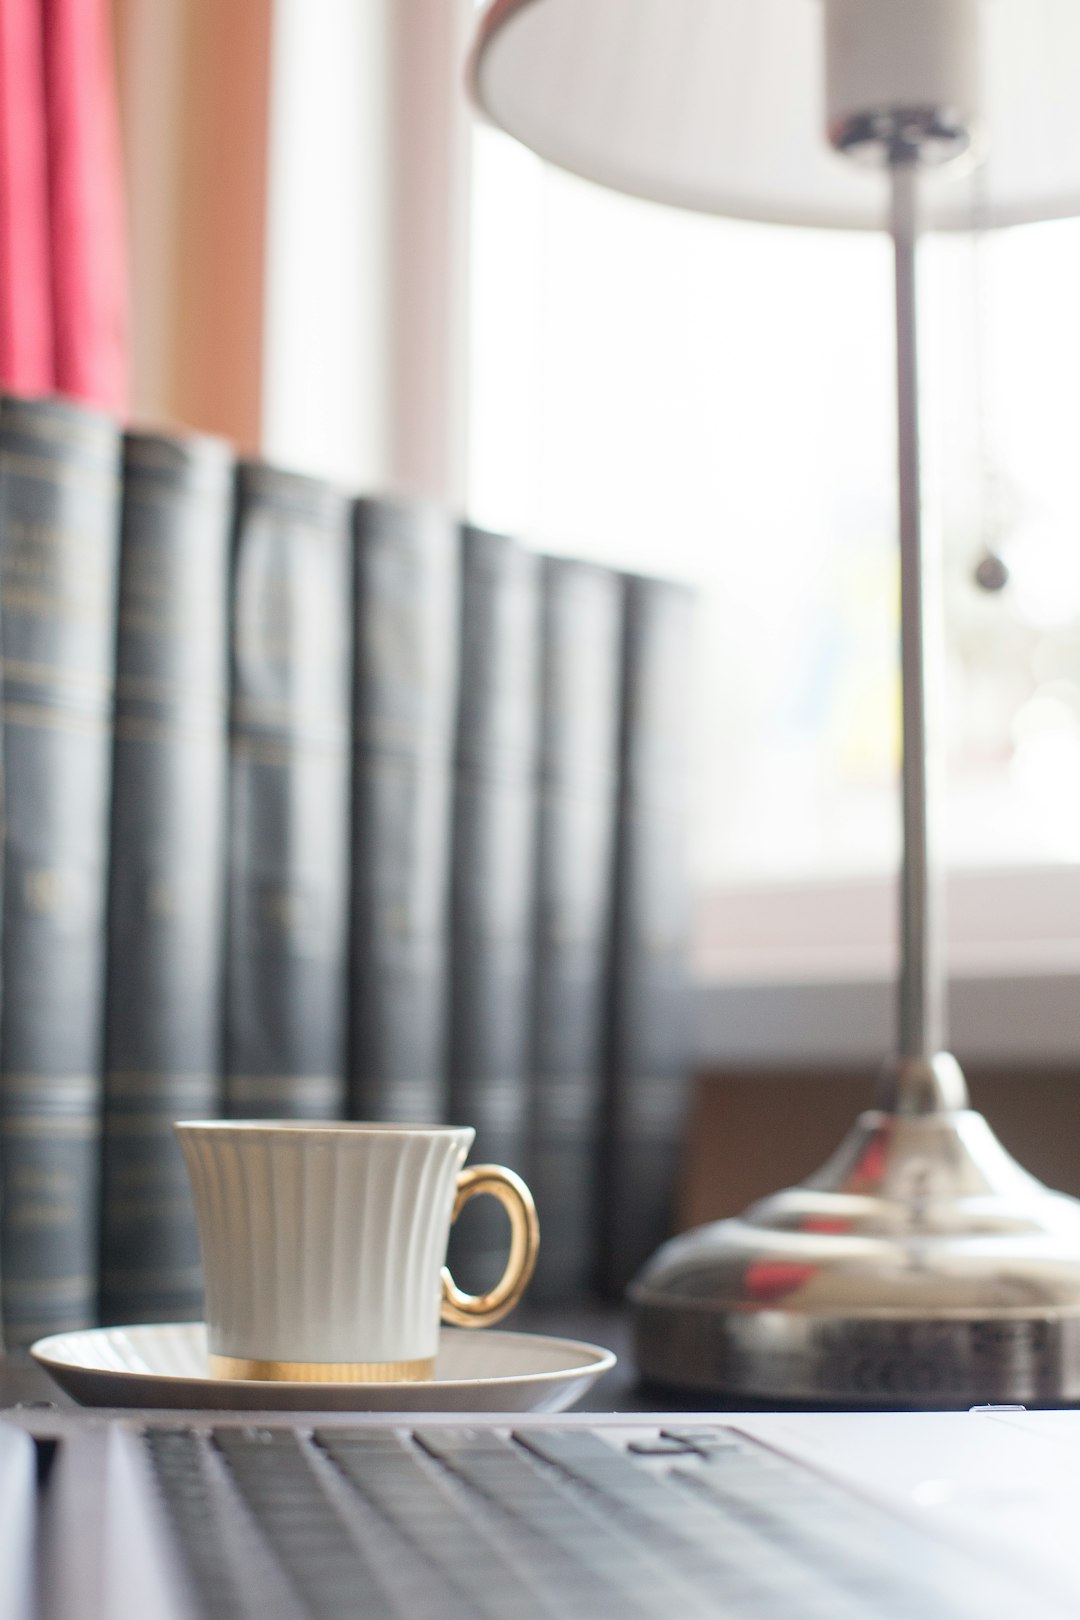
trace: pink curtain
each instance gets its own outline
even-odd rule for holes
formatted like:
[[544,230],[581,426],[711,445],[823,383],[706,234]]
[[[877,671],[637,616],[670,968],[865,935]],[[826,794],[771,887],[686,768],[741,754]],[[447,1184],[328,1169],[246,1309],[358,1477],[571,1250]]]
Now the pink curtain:
[[23,393],[60,393],[123,412],[127,393],[126,317],[127,298],[120,148],[111,44],[109,0],[0,0],[0,387]]

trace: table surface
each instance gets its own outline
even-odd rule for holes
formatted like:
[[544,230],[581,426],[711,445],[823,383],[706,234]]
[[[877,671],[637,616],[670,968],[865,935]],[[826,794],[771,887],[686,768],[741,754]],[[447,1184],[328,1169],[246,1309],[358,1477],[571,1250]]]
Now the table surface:
[[[685,1401],[668,1389],[661,1394],[639,1386],[635,1377],[630,1346],[630,1326],[626,1310],[613,1304],[587,1303],[561,1309],[523,1306],[504,1322],[507,1329],[548,1334],[582,1340],[612,1349],[619,1356],[617,1367],[597,1381],[575,1410],[598,1412],[702,1411],[702,1395],[688,1395]],[[23,1353],[0,1358],[0,1408],[49,1402],[62,1410],[76,1409],[76,1403]]]

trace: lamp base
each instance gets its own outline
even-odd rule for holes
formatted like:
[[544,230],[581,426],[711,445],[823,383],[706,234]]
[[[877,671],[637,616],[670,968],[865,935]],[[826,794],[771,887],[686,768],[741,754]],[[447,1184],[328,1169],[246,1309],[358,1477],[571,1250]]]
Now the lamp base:
[[808,1181],[753,1204],[742,1216],[698,1228],[665,1244],[632,1282],[630,1289],[638,1370],[649,1381],[708,1394],[842,1407],[962,1408],[981,1403],[1066,1404],[1080,1401],[1080,1202],[1046,1188],[1009,1157],[980,1113],[963,1108],[923,1114],[863,1113],[833,1158]]

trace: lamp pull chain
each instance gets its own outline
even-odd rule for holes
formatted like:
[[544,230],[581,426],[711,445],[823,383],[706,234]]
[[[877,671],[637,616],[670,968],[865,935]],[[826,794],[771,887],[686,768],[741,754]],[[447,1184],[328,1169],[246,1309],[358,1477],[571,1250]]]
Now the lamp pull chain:
[[992,450],[987,407],[985,341],[987,326],[987,305],[984,258],[987,184],[986,164],[981,164],[972,176],[971,231],[971,250],[973,333],[972,381],[975,399],[975,420],[977,447],[982,549],[973,572],[974,581],[985,592],[1003,591],[1009,580],[1009,569],[1001,554],[1002,522],[1000,482]]

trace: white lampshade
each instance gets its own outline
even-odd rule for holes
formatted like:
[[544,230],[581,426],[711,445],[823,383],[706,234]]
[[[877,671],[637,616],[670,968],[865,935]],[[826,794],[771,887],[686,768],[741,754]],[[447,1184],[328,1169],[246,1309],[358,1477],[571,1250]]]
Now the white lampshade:
[[[729,216],[811,226],[881,228],[887,221],[888,194],[886,178],[834,152],[827,141],[823,0],[496,0],[482,20],[469,74],[475,99],[491,120],[554,163],[604,185],[662,202]],[[1080,214],[1080,0],[941,0],[975,17],[974,68],[987,155],[980,187],[980,226],[1005,225]],[[973,224],[971,187],[957,181],[955,168],[926,174],[926,221],[937,229],[970,229]],[[898,17],[927,0],[866,0]]]

